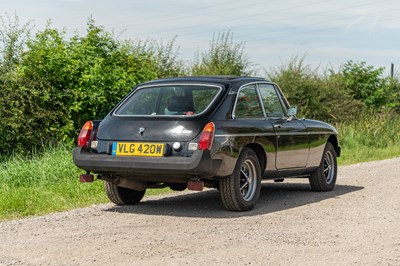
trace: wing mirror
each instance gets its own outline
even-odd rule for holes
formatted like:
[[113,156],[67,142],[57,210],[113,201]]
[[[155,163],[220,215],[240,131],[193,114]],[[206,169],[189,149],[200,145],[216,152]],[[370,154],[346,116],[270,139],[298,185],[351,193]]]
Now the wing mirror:
[[295,115],[296,117],[297,112],[297,108],[296,106],[293,106],[289,107],[289,108],[287,112],[287,117],[288,115],[287,121],[291,121],[292,120]]

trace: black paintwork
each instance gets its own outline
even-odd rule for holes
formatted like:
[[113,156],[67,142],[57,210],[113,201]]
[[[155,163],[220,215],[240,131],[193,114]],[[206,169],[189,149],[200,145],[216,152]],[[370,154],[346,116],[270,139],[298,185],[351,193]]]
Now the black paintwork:
[[[221,92],[208,110],[200,115],[180,117],[158,117],[118,116],[114,115],[115,108],[99,123],[95,123],[96,138],[98,142],[97,149],[75,148],[73,155],[74,163],[82,169],[106,176],[114,176],[118,175],[128,178],[148,182],[185,182],[192,178],[212,181],[231,175],[241,150],[245,147],[250,147],[255,151],[259,159],[263,174],[263,178],[274,178],[294,176],[303,176],[308,174],[319,166],[326,143],[330,140],[340,155],[337,137],[337,131],[331,126],[323,122],[313,120],[284,117],[280,118],[235,118],[233,111],[237,95],[241,87],[251,84],[257,84],[264,83],[273,84],[279,96],[284,96],[277,85],[262,78],[232,77],[186,77],[157,80],[140,85],[131,92],[139,87],[166,84],[211,84],[221,88]],[[123,157],[111,156],[111,144],[115,141],[131,141],[158,142],[165,143],[166,149],[163,157],[156,158],[142,157]],[[197,143],[203,128],[210,121],[215,124],[215,136],[211,151],[192,151],[188,150],[189,143]],[[182,151],[175,151],[171,148],[174,142],[182,143]],[[289,107],[288,101],[284,97],[281,103],[286,111]],[[140,132],[140,127],[145,128],[144,132]]]

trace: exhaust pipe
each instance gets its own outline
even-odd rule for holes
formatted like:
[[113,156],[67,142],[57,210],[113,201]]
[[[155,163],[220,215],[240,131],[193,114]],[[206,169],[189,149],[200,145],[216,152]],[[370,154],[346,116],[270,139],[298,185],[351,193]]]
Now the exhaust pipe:
[[187,184],[187,188],[190,190],[197,191],[202,191],[204,188],[204,182],[200,180],[189,180]]

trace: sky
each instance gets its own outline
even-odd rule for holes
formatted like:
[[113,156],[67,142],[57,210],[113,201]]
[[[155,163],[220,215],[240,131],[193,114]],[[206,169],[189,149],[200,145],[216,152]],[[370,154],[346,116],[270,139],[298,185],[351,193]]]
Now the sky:
[[304,0],[300,1],[290,0],[187,0],[149,0],[145,1],[123,0],[0,0],[0,16],[17,14],[21,22],[31,21],[36,30],[43,30],[48,20],[52,20],[52,26],[66,30],[68,37],[76,33],[85,35],[87,19],[92,16],[98,25],[103,27],[108,31],[113,31],[121,38],[146,40],[151,39],[166,43],[176,37],[175,42],[180,58],[189,61],[194,59],[196,53],[207,51],[213,36],[218,33],[231,30],[235,42],[244,44],[245,53],[260,71],[273,69],[285,64],[293,57],[304,57],[304,62],[312,67],[337,69],[348,60],[359,62],[363,61],[376,67],[385,67],[388,74],[392,62],[396,73],[400,71],[400,0]]

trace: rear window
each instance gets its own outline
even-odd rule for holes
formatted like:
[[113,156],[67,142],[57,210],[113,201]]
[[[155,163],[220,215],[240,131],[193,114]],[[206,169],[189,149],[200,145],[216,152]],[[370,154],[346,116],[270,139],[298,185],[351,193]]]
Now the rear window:
[[143,116],[163,116],[186,115],[195,115],[204,112],[213,102],[221,89],[220,87],[199,85],[177,85],[175,86],[167,86],[147,87],[139,88],[128,98],[121,104],[115,112],[116,115]]

